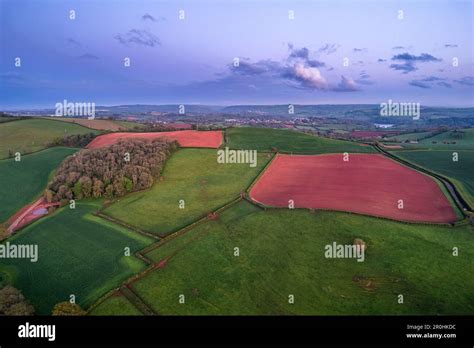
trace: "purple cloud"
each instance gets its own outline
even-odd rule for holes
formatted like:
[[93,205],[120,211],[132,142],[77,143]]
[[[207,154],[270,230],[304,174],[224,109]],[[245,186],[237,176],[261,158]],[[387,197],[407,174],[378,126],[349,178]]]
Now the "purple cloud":
[[427,89],[432,88],[429,85],[418,80],[414,80],[410,82],[409,81],[409,85],[416,87],[423,88],[423,89]]
[[352,79],[344,76],[345,75],[341,75],[341,80],[338,85],[334,88],[331,90],[338,92],[351,92],[356,91],[358,90],[356,82]]
[[327,43],[318,49],[318,53],[324,53],[328,55],[336,52],[340,45],[335,44],[331,44]]
[[474,76],[467,76],[458,80],[454,80],[454,82],[455,82],[462,85],[470,86],[474,86]]
[[129,33],[123,34],[117,34],[114,38],[120,43],[124,45],[134,44],[152,47],[161,46],[161,42],[157,36],[145,30],[133,29],[128,32]]
[[394,55],[390,60],[397,61],[401,61],[404,63],[395,63],[390,65],[390,68],[398,71],[402,71],[405,74],[418,70],[418,69],[415,65],[416,62],[422,62],[420,63],[429,62],[439,62],[442,60],[431,55],[426,53],[422,53],[422,54],[418,56],[410,54],[406,52],[405,53]]
[[327,81],[320,73],[319,69],[312,67],[305,66],[301,63],[296,63],[293,67],[288,69],[284,75],[284,77],[300,82],[302,86],[311,89],[323,90],[327,89],[328,85]]
[[439,81],[441,82],[437,82],[437,85],[442,86],[440,87],[452,88],[452,85],[451,84],[444,81]]
[[301,60],[307,65],[311,67],[324,67],[325,63],[321,61],[315,59],[311,59],[309,55],[310,55],[309,49],[305,47],[299,48],[301,49],[294,48],[294,46],[290,43],[289,42],[288,46],[290,53],[288,59],[288,61],[301,59],[299,60]]
[[392,60],[401,60],[407,62],[407,61],[428,62],[434,62],[432,61],[439,62],[443,60],[438,58],[426,53],[422,53],[422,54],[418,56],[410,54],[406,52],[405,53],[399,54],[392,57]]
[[161,16],[157,18],[148,13],[144,14],[142,17],[143,22],[148,20],[154,22],[164,21],[165,19],[166,18]]
[[390,67],[391,68],[398,71],[402,71],[405,75],[406,74],[410,72],[416,71],[417,69],[412,62],[404,62],[406,63],[398,64],[391,64]]

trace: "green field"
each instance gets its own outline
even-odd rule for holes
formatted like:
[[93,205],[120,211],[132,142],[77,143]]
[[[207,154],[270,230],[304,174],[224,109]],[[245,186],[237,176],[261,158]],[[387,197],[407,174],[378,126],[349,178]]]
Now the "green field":
[[14,159],[0,160],[0,195],[1,199],[0,210],[0,223],[5,221],[20,209],[40,195],[45,188],[50,174],[61,163],[63,159],[77,151],[77,149],[60,147],[55,147],[21,157],[21,161],[17,162]]
[[[267,154],[258,155],[257,167],[252,168],[247,164],[217,164],[217,150],[203,149],[183,149],[173,154],[166,164],[163,174],[164,180],[156,182],[150,190],[134,193],[122,198],[104,210],[106,214],[147,231],[158,234],[169,234],[195,221],[236,198],[247,188],[265,165],[269,159]],[[184,200],[185,205],[184,209],[180,209],[179,200]]]
[[[241,202],[222,214],[218,221],[210,221],[146,254],[157,261],[171,255],[166,266],[147,275],[132,286],[138,295],[159,314],[189,315],[193,314],[269,314],[274,315],[297,314],[337,315],[402,314],[472,314],[474,310],[474,279],[471,275],[474,270],[474,242],[472,226],[457,227],[404,224],[386,220],[343,213],[299,210],[261,210],[245,202]],[[367,244],[365,261],[360,263],[353,259],[328,259],[324,257],[325,245],[333,243],[352,244],[355,238],[362,238]],[[454,245],[460,249],[459,256],[451,256]],[[288,304],[288,295],[294,295],[295,304]],[[180,304],[178,300],[181,294],[185,294],[185,304]],[[404,304],[397,303],[399,294],[404,295]],[[240,256],[234,256],[234,247],[239,247]]]
[[12,121],[18,120],[14,117],[10,116],[0,116],[0,123]]
[[122,295],[114,295],[109,297],[98,305],[92,310],[88,313],[91,315],[101,316],[118,315],[133,316],[142,315],[142,313],[126,298]]
[[[311,315],[474,314],[474,227],[469,225],[455,227],[404,223],[340,212],[276,209],[263,210],[245,201],[240,201],[221,213],[216,220],[205,222],[149,251],[146,256],[155,262],[167,259],[165,267],[153,271],[133,284],[133,291],[158,314],[185,315],[261,314],[280,315],[305,314]],[[74,294],[78,303],[86,309],[111,290],[119,287],[131,276],[145,269],[145,263],[133,256],[124,256],[124,248],[129,247],[132,253],[149,246],[154,240],[92,214],[103,206],[103,200],[79,201],[75,211],[67,207],[28,226],[9,239],[10,243],[39,245],[38,263],[16,259],[2,259],[0,263],[0,283],[7,282],[19,288],[40,314],[50,314],[53,306]],[[103,210],[105,214],[149,232],[166,235],[192,223],[237,198],[254,180],[271,158],[271,154],[259,153],[257,168],[244,164],[218,164],[216,149],[179,149],[168,159],[161,178],[150,189],[117,198]],[[22,157],[22,161],[0,160],[0,223],[41,193],[52,172],[65,157],[78,149],[55,147]],[[233,128],[226,131],[228,147],[265,151],[278,150],[298,153],[373,152],[370,146],[318,137],[292,131],[254,128]],[[474,150],[467,150],[471,136],[468,131],[458,144],[459,162],[452,162],[452,151],[393,151],[397,156],[453,179],[465,197],[474,201]],[[349,259],[328,259],[324,257],[324,247],[330,243],[352,244],[355,238],[362,238],[368,245],[364,263]],[[118,292],[91,309],[89,315],[142,315],[124,294]],[[44,120],[24,120],[0,124],[0,134],[4,125],[25,122],[49,122],[87,129],[73,124]],[[177,302],[181,294],[185,295],[185,305]],[[453,247],[459,248],[459,256],[452,256]],[[403,305],[397,302],[400,293],[405,297]],[[288,295],[294,295],[294,304],[288,303]],[[180,199],[185,202],[184,210],[179,207]],[[236,246],[241,255],[234,256]]]
[[474,150],[455,150],[458,154],[458,162],[453,161],[453,151],[445,150],[413,150],[411,151],[392,151],[392,153],[408,161],[449,178],[455,183],[458,189],[471,206],[474,206]]
[[0,123],[0,158],[7,158],[10,151],[14,153],[19,152],[23,155],[29,153],[37,151],[46,148],[48,144],[55,139],[65,136],[75,134],[95,133],[98,134],[99,132],[81,126],[76,124],[58,121],[41,119],[27,119],[11,122]]
[[57,117],[44,117],[44,119],[49,120],[59,121],[73,123],[87,128],[94,129],[100,131],[118,131],[117,126],[119,126],[124,130],[129,130],[140,129],[145,128],[146,125],[135,122],[119,120],[111,119],[104,119],[98,118],[90,120],[83,118]]
[[226,130],[226,136],[228,147],[236,149],[249,149],[261,151],[272,151],[274,148],[281,152],[288,152],[309,154],[355,152],[359,152],[366,153],[375,151],[369,146],[365,146],[351,142],[331,139],[309,135],[304,133],[281,129],[257,128],[230,128]]
[[402,134],[394,136],[386,137],[382,140],[387,140],[401,142],[408,140],[417,140],[426,137],[430,136],[433,132],[417,132],[415,133],[410,133]]
[[114,120],[114,122],[118,124],[122,127],[131,130],[129,129],[141,128],[145,128],[145,126],[144,124],[136,123],[138,122],[124,121]]
[[[38,261],[34,263],[24,259],[5,259],[0,265],[1,278],[7,279],[20,289],[28,300],[32,303],[39,314],[49,314],[56,303],[68,300],[71,294],[75,294],[77,303],[86,308],[110,290],[118,286],[131,275],[144,269],[145,264],[132,254],[150,243],[150,239],[92,215],[101,205],[100,201],[79,203],[74,210],[65,207],[61,211],[33,223],[8,240],[12,244],[38,244]],[[131,248],[132,256],[124,256],[125,247]]]
[[[421,140],[418,144],[404,144],[407,148],[414,149],[431,149],[438,150],[469,149],[474,150],[474,128],[468,128],[455,131],[448,131],[426,139]],[[443,140],[451,143],[449,144],[443,144]],[[452,142],[456,142],[456,144],[452,144]]]

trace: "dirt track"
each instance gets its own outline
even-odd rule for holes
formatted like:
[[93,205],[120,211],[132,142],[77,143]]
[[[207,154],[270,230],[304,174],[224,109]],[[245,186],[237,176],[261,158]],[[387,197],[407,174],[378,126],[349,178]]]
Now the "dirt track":
[[207,131],[186,130],[182,131],[159,132],[139,133],[132,133],[134,132],[124,133],[125,132],[106,134],[97,137],[86,147],[90,149],[98,148],[110,145],[117,142],[122,139],[148,139],[167,138],[173,140],[177,140],[182,147],[194,147],[217,148],[222,144],[223,140],[222,131]]
[[[288,207],[288,200],[293,200],[296,208],[308,208],[346,211],[412,222],[432,222],[441,223],[454,222],[457,218],[454,210],[434,179],[397,163],[381,155],[351,154],[348,162],[343,162],[343,155],[332,154],[315,156],[301,156],[279,155],[252,189],[250,193],[251,198],[266,205],[280,207]],[[403,200],[403,209],[398,208],[399,199]]]
[[[47,208],[51,206],[58,206],[60,203],[46,203],[43,197],[41,197],[33,203],[28,205],[24,207],[13,216],[9,219],[7,233],[11,234],[45,215],[47,215]],[[42,213],[44,209],[46,212]]]

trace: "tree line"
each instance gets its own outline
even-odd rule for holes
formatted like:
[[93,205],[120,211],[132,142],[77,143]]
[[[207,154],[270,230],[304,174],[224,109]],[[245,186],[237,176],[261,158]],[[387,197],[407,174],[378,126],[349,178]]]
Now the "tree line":
[[68,135],[66,136],[57,138],[48,144],[48,147],[58,146],[75,147],[82,147],[80,148],[87,146],[96,136],[94,133],[90,132],[91,133],[79,134]]
[[85,149],[65,159],[56,172],[52,180],[48,185],[44,195],[48,202],[60,202],[65,204],[72,199],[95,198],[105,197],[110,198],[123,196],[127,193],[146,189],[152,186],[155,178],[159,176],[167,159],[178,147],[176,140],[171,142],[164,139],[157,139],[152,141],[143,139],[126,139],[107,147],[96,149]]
[[[31,304],[24,296],[20,290],[10,285],[6,285],[0,288],[0,316],[31,316],[35,314],[35,308]],[[87,314],[79,305],[67,301],[58,303],[54,307],[52,313],[53,316],[79,316]]]
[[0,316],[6,315],[9,316],[18,315],[22,315],[26,316],[33,315],[35,311],[33,306],[29,302],[23,295],[21,291],[9,285],[6,285],[0,289]]

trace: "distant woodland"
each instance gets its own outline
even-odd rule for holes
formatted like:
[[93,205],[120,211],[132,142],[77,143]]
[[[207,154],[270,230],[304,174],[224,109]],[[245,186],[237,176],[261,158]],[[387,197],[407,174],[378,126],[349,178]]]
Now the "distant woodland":
[[142,190],[151,187],[154,181],[160,174],[168,157],[179,147],[176,141],[170,142],[163,139],[158,139],[153,141],[138,139],[129,140],[121,141],[108,147],[96,149],[85,149],[65,159],[56,172],[54,178],[49,184],[45,193],[45,197],[48,202],[60,202],[65,203],[71,199],[94,198],[106,197],[107,198],[120,197],[130,192]]
[[51,147],[56,146],[79,147],[84,147],[93,140],[96,136],[94,133],[86,133],[84,134],[78,134],[65,136],[61,138],[58,138],[54,140],[47,146]]

